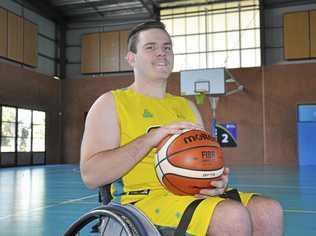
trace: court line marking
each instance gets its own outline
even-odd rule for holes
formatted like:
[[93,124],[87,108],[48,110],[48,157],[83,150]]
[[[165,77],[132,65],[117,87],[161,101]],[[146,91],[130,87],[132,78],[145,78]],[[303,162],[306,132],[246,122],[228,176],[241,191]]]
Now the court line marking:
[[41,210],[50,208],[59,206],[64,205],[75,202],[79,202],[83,200],[93,198],[97,196],[97,194],[92,194],[94,195],[90,195],[83,197],[75,199],[66,200],[59,203],[46,205],[46,206],[30,209],[19,212],[15,214],[11,214],[4,216],[0,216],[0,220],[3,220],[12,217],[18,217],[28,213],[33,212],[39,211]]
[[[56,204],[52,204],[45,206],[36,208],[29,210],[25,210],[16,214],[11,214],[4,216],[0,217],[0,220],[3,220],[12,217],[18,217],[23,215],[27,213],[34,212],[54,207],[68,204],[76,202],[80,202],[80,201],[96,197],[98,195],[96,194],[92,194],[94,195],[90,195],[83,197],[75,199],[66,200]],[[284,209],[284,212],[292,213],[311,214],[316,214],[316,211],[312,210],[308,210],[290,209]]]
[[254,185],[240,184],[232,184],[232,186],[237,187],[248,187],[261,188],[259,187],[266,188],[283,188],[287,189],[285,188],[292,189],[316,189],[316,187],[308,186],[293,186],[287,185],[289,186],[285,185],[259,185],[261,184],[257,185],[258,184]]
[[285,209],[284,212],[295,213],[311,214],[316,214],[316,211],[312,210],[305,210],[291,209]]

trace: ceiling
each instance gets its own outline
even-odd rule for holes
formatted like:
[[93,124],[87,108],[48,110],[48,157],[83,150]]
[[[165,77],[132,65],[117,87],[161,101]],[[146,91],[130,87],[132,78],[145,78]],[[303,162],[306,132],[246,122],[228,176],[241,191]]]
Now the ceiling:
[[[140,21],[144,21],[152,19],[158,19],[160,10],[172,8],[193,6],[223,2],[231,2],[237,0],[14,0],[17,1],[21,1],[27,4],[44,16],[62,25],[71,24],[91,24],[98,23],[115,25],[118,24],[128,24]],[[260,0],[264,8],[269,8],[294,5],[300,5],[314,3],[316,2],[316,0]]]
[[29,4],[47,17],[59,23],[76,23],[99,22],[110,22],[114,24],[123,23],[127,23],[142,20],[159,19],[159,10],[177,7],[192,6],[217,2],[221,2],[232,1],[230,0],[25,0]]

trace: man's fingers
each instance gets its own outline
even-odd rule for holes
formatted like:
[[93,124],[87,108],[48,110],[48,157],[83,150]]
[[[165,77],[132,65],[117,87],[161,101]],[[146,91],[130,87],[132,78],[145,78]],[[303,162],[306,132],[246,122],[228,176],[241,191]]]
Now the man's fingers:
[[164,126],[164,128],[171,129],[180,129],[178,130],[185,129],[201,129],[202,127],[197,124],[191,122],[181,121],[182,122],[178,122],[172,123],[168,125]]
[[225,190],[225,188],[215,188],[213,189],[203,189],[199,192],[200,193],[195,196],[201,198],[206,198],[212,196],[217,196],[223,194]]
[[213,186],[216,188],[225,188],[227,184],[227,182],[222,180],[217,180],[219,181],[212,181],[211,184]]
[[224,171],[224,173],[219,180],[215,180],[211,181],[211,185],[215,188],[207,189],[201,189],[199,193],[199,194],[196,195],[196,197],[201,198],[206,198],[212,196],[217,196],[223,194],[227,186],[228,182],[228,180],[229,168],[225,168]]
[[224,170],[224,175],[229,175],[230,171],[231,170],[227,167],[225,167]]

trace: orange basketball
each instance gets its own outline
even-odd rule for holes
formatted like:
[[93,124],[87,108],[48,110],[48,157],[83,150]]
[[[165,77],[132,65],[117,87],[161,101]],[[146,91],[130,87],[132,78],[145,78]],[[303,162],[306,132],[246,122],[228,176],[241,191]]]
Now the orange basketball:
[[213,188],[210,182],[219,178],[223,174],[224,168],[223,152],[220,146],[216,141],[207,131],[199,130],[184,130],[182,133],[166,136],[158,146],[155,158],[155,167],[157,176],[163,186],[174,194],[181,195],[194,195],[199,193],[200,189],[207,188]]

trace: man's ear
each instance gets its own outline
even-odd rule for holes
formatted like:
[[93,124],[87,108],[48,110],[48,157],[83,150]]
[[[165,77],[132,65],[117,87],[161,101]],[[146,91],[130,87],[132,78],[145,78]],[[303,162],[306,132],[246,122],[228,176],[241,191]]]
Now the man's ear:
[[136,58],[136,54],[130,51],[129,51],[126,56],[127,61],[130,66],[133,67],[135,63],[135,58],[136,60],[135,56]]

